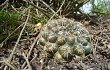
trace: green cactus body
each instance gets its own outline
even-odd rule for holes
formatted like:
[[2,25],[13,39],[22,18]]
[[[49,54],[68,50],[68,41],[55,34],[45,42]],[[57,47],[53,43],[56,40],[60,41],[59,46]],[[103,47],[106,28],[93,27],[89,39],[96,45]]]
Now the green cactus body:
[[62,18],[60,19],[58,19],[52,20],[43,26],[40,33],[41,37],[40,35],[39,42],[40,46],[45,46],[41,48],[43,48],[43,51],[45,51],[47,55],[47,57],[50,56],[53,58],[53,56],[55,60],[60,62],[61,61],[71,61],[73,58],[73,56],[79,56],[81,57],[85,55],[86,54],[90,54],[88,53],[92,52],[92,47],[90,38],[89,33],[85,27],[79,22],[73,21],[72,19]]

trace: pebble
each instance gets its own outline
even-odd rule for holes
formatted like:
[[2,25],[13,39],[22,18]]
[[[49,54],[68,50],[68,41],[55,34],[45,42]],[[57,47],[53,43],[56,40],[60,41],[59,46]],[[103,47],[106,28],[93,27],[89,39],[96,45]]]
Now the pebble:
[[110,59],[110,52],[107,53],[107,58]]
[[110,70],[110,61],[108,64],[108,70]]
[[88,68],[90,69],[86,69],[89,70],[97,70],[94,68]]

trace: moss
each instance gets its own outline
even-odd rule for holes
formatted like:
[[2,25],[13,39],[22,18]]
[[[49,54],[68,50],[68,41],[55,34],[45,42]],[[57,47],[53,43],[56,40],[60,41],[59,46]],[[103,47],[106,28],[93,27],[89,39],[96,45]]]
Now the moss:
[[[13,11],[5,10],[0,10],[0,41],[1,41],[7,37],[18,25],[18,23],[17,22],[20,16],[20,14],[14,11],[13,13]],[[4,34],[5,34],[5,35],[4,36]]]

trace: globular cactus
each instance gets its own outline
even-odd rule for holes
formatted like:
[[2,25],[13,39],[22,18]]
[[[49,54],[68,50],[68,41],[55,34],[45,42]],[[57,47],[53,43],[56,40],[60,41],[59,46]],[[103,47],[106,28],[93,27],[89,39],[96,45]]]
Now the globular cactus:
[[81,57],[83,58],[85,54],[90,54],[88,53],[92,52],[92,48],[91,41],[89,34],[86,28],[79,22],[73,21],[75,20],[64,18],[60,18],[62,19],[58,19],[52,20],[43,26],[40,33],[39,43],[40,47],[45,51],[44,55],[45,53],[47,57],[51,57],[55,59],[57,61],[71,61],[73,58],[73,56],[75,60],[75,58],[74,56],[76,56],[77,59],[77,57]]

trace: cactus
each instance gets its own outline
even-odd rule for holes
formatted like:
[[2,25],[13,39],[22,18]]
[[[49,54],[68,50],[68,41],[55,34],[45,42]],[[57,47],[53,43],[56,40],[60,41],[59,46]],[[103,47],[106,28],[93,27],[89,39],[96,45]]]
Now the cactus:
[[62,18],[60,19],[56,19],[52,20],[43,26],[40,33],[39,44],[41,48],[42,46],[43,51],[47,52],[44,54],[47,54],[47,57],[51,57],[50,56],[57,61],[65,61],[63,62],[67,61],[71,61],[72,60],[74,56],[84,57],[85,54],[90,54],[88,53],[92,52],[92,48],[91,41],[89,34],[89,33],[85,27],[79,22],[73,21],[72,19]]

